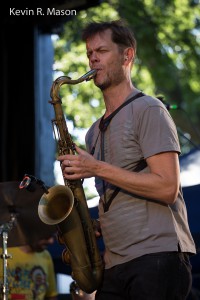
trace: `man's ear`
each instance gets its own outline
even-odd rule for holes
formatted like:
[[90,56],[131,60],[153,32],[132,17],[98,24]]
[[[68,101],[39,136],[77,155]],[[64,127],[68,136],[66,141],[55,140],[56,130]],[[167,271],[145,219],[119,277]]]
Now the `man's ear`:
[[134,60],[135,52],[134,54],[134,49],[130,47],[128,49],[127,47],[124,51],[124,61],[132,62]]

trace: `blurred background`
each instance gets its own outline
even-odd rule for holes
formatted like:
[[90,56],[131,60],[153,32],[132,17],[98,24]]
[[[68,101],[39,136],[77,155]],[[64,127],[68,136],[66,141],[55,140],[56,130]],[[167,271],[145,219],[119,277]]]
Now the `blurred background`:
[[[58,0],[28,1],[19,0],[5,3],[5,8],[0,10],[1,52],[2,87],[0,117],[0,182],[20,181],[25,173],[32,174],[41,179],[50,187],[63,181],[59,166],[56,161],[57,149],[53,134],[51,121],[54,117],[53,107],[49,104],[51,84],[58,76],[66,75],[76,79],[89,70],[84,44],[81,40],[81,29],[90,21],[111,20],[123,18],[134,31],[138,46],[137,57],[132,72],[132,78],[136,87],[153,96],[159,96],[168,108],[177,126],[182,152],[180,157],[181,175],[181,180],[187,208],[190,227],[197,246],[198,254],[192,259],[193,269],[193,286],[191,299],[200,299],[200,217],[200,74],[200,0],[112,0],[108,1],[86,0]],[[69,130],[75,142],[84,149],[84,137],[90,125],[105,112],[100,91],[90,82],[85,82],[79,85],[64,85],[60,92]],[[61,261],[62,247],[56,243],[49,248],[54,260],[60,296],[69,294],[70,271]],[[98,199],[94,186],[94,180],[84,180],[84,186],[92,218],[98,216],[97,207]],[[101,252],[104,246],[100,241]]]

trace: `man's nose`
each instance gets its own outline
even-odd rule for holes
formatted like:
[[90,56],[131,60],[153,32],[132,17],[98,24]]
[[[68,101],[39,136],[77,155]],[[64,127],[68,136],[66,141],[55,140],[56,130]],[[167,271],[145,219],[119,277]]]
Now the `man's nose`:
[[99,59],[99,58],[97,53],[93,52],[90,57],[90,62],[92,62],[92,63],[100,60]]

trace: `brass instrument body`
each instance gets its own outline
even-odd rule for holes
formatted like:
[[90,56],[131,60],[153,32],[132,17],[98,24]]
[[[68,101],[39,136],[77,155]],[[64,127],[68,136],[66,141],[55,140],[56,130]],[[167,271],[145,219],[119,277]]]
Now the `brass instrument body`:
[[[63,262],[71,264],[72,276],[82,290],[87,293],[91,293],[97,289],[101,284],[103,272],[103,262],[98,247],[90,215],[81,180],[68,180],[64,179],[65,186],[54,186],[48,190],[48,194],[44,194],[41,199],[39,204],[38,211],[39,216],[43,222],[50,225],[55,224],[57,225],[59,236],[59,241],[67,247],[63,252],[62,256]],[[52,101],[48,101],[53,105],[55,112],[55,120],[51,120],[57,129],[59,155],[71,154],[75,155],[75,147],[70,134],[69,134],[62,108],[62,102],[59,96],[60,87],[64,84],[76,84],[85,80],[89,80],[96,74],[96,70],[92,70],[76,80],[71,80],[71,78],[66,76],[61,76],[54,81],[51,90],[51,95]]]

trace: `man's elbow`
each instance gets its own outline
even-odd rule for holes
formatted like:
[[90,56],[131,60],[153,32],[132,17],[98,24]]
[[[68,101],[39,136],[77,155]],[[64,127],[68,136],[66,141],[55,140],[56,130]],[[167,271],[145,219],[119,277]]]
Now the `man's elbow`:
[[174,183],[170,185],[166,188],[165,197],[165,202],[168,204],[174,204],[176,202],[178,195],[179,190],[179,186],[178,184],[174,184]]

